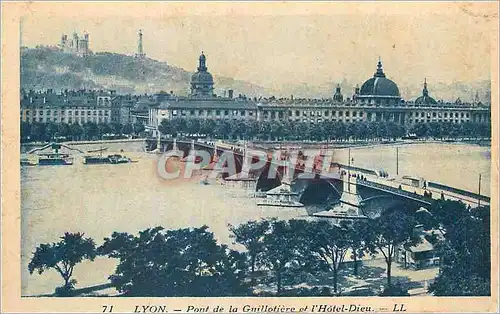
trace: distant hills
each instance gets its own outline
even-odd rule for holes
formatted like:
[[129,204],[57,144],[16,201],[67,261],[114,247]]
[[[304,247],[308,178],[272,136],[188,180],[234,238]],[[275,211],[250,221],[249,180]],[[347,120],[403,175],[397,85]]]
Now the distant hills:
[[[27,89],[52,89],[56,90],[65,89],[76,89],[85,88],[90,89],[99,88],[116,90],[120,93],[153,93],[161,91],[173,91],[178,95],[188,95],[192,72],[153,59],[147,58],[141,60],[131,56],[115,53],[103,52],[95,53],[82,57],[73,54],[65,53],[55,48],[47,47],[39,47],[37,48],[24,48],[21,53],[21,87]],[[240,94],[253,95],[269,95],[270,91],[258,85],[226,77],[221,77],[213,73],[215,82],[215,92],[219,95],[223,95],[226,90],[233,89],[236,95]]]
[[[121,93],[153,93],[161,91],[172,91],[180,95],[187,95],[189,91],[189,84],[192,73],[181,68],[162,62],[148,58],[140,60],[132,56],[117,53],[99,52],[83,57],[63,52],[55,48],[47,47],[23,48],[21,52],[21,87],[27,89],[52,89],[56,90],[65,89],[113,89]],[[326,82],[320,85],[310,85],[306,83],[299,83],[295,85],[288,85],[276,90],[260,86],[249,82],[221,76],[213,72],[215,83],[215,92],[219,95],[224,95],[224,90],[233,89],[236,95],[243,94],[250,96],[268,96],[287,97],[291,95],[308,98],[331,97],[333,93],[336,83],[332,82]],[[491,94],[490,80],[472,82],[457,82],[452,84],[434,83],[429,85],[430,94],[437,99],[453,101],[459,98],[463,101],[471,101],[477,90],[480,101],[488,102]],[[408,100],[413,99],[421,94],[422,83],[411,86],[399,86],[402,96]],[[363,82],[349,82],[344,79],[341,83],[342,93],[348,97],[352,95],[354,86]]]

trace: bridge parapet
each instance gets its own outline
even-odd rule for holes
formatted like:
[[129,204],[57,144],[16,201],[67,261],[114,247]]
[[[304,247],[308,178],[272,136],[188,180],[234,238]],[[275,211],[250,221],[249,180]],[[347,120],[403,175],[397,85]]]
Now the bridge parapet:
[[490,203],[490,197],[472,192],[456,188],[442,184],[434,182],[427,182],[428,186],[431,187],[451,192],[457,194],[472,198],[478,200],[484,201],[485,202]]
[[364,180],[358,180],[357,183],[359,185],[374,188],[388,192],[407,198],[431,205],[434,201],[432,198],[427,197],[414,193],[413,193],[386,185],[370,181]]

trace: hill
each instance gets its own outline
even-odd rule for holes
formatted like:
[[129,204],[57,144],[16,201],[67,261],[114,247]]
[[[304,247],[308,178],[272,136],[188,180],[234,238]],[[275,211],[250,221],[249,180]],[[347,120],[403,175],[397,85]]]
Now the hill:
[[[36,48],[26,48],[21,51],[21,87],[27,89],[53,89],[58,90],[62,89],[99,88],[116,90],[120,93],[152,93],[162,91],[172,91],[180,95],[186,95],[189,91],[189,84],[192,72],[155,60],[148,58],[141,60],[131,56],[121,54],[105,52],[93,53],[84,57],[66,53],[52,47],[38,47]],[[268,95],[270,91],[258,85],[226,77],[221,77],[214,74],[215,86],[215,93],[222,95],[227,89],[233,89],[236,95],[241,93],[251,96]]]
[[[21,87],[28,89],[66,89],[94,88],[113,89],[121,93],[153,93],[161,91],[172,91],[179,95],[187,95],[189,91],[189,84],[192,73],[181,68],[162,62],[148,58],[141,60],[131,56],[116,53],[100,52],[81,57],[63,52],[55,48],[47,47],[25,48],[21,50]],[[286,97],[290,96],[312,98],[332,96],[336,83],[328,82],[318,85],[313,85],[303,82],[277,87],[275,89],[267,88],[248,82],[221,76],[212,73],[214,77],[216,94],[223,95],[226,90],[233,88],[235,95],[242,94],[250,96],[269,96]],[[449,101],[455,101],[458,97],[463,101],[471,101],[477,91],[481,101],[490,102],[491,89],[489,80],[470,82],[457,82],[450,84],[434,82],[429,86],[430,93],[434,98]],[[422,94],[422,82],[417,82],[409,86],[399,86],[403,98],[411,101]],[[351,97],[355,85],[363,82],[349,82],[344,79],[340,82],[342,89],[342,93],[347,97]]]

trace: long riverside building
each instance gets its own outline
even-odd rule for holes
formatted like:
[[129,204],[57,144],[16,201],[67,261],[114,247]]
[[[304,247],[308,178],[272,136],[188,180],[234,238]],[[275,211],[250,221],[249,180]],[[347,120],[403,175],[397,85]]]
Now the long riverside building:
[[233,90],[229,90],[226,98],[214,94],[214,80],[207,67],[207,59],[203,51],[200,56],[197,71],[192,75],[190,85],[190,95],[186,97],[177,96],[173,92],[167,93],[163,92],[153,95],[118,95],[113,91],[91,91],[87,90],[55,92],[51,90],[43,92],[21,91],[21,107],[20,114],[22,122],[61,123],[143,123],[147,129],[155,135],[158,126],[163,119],[185,118],[190,119],[244,119],[262,121],[296,121],[312,123],[320,123],[324,121],[337,121],[347,123],[362,121],[375,122],[391,122],[407,125],[432,122],[453,123],[476,122],[491,122],[491,104],[477,101],[470,103],[437,101],[430,96],[426,80],[423,84],[422,95],[414,101],[406,101],[401,98],[397,84],[386,77],[380,59],[377,65],[376,72],[359,87],[355,88],[351,97],[344,97],[338,84],[331,98],[316,99],[290,98],[248,98],[242,95],[233,96]]
[[384,122],[393,122],[407,125],[430,122],[449,122],[453,123],[474,122],[490,122],[490,105],[479,102],[470,103],[437,101],[430,96],[426,81],[424,81],[422,95],[414,101],[404,101],[401,97],[397,84],[386,77],[380,59],[374,76],[365,81],[360,88],[356,86],[353,96],[345,99],[338,84],[332,98],[324,99],[276,98],[247,98],[243,96],[233,97],[233,90],[228,90],[228,97],[221,97],[213,94],[214,81],[206,65],[206,56],[202,53],[199,59],[198,71],[192,76],[191,85],[191,94],[187,97],[178,97],[167,94],[150,103],[148,118],[146,122],[147,127],[154,132],[163,119],[185,118],[206,119],[254,119],[260,121],[277,121],[284,120],[317,123],[325,121],[339,121],[347,123],[361,121]]

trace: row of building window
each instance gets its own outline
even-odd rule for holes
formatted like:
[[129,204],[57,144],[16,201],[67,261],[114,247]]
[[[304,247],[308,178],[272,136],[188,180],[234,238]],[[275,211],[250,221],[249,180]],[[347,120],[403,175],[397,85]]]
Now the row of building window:
[[[288,112],[280,111],[265,111],[262,115],[262,120],[280,120],[288,118],[289,121],[342,121],[346,122],[367,121],[379,122],[384,121],[392,121],[400,123],[410,122],[408,123],[419,122],[459,122],[469,121],[470,117],[469,113],[462,115],[455,115],[454,119],[452,113],[450,113],[449,117],[443,118],[430,114],[422,116],[419,120],[419,114],[415,114],[415,120],[412,114],[405,116],[405,115],[397,112],[393,113],[371,112],[367,112],[366,115],[362,112],[345,112],[345,116],[342,112],[337,112],[337,115],[332,115],[326,114],[316,116],[324,118],[314,119],[314,115],[292,116],[293,115],[284,116]],[[238,116],[238,111],[220,110],[216,110],[215,115],[211,116],[209,109],[207,117],[231,117],[236,120]],[[182,110],[172,110],[172,117],[185,116],[188,112],[192,116],[196,116],[197,112]],[[473,121],[477,122],[486,121],[487,119],[487,115],[473,115]],[[163,112],[157,117],[161,120],[167,118],[167,112]]]
[[[38,110],[33,113],[34,115],[43,116],[44,114],[48,116],[53,115],[53,116],[69,114],[67,115],[76,115],[76,116],[80,115],[84,116],[86,112],[87,114],[88,115],[98,115],[103,116],[101,115],[108,116],[110,112],[111,111],[101,110],[96,110],[68,111],[61,111],[51,110],[53,111],[47,110]],[[25,110],[25,114],[28,116],[32,114],[30,110]]]
[[[468,118],[471,116],[469,115],[471,114],[462,112],[460,113],[456,112],[454,113],[450,113],[446,112],[442,113],[441,112],[437,113],[438,112],[432,112],[432,117],[441,117],[448,118],[448,115],[451,119],[453,116],[457,118],[459,117],[463,118],[464,116]],[[410,113],[410,116],[421,117],[430,117],[431,115],[431,113],[420,112],[416,112],[414,113]]]
[[254,116],[254,111],[238,110],[178,110],[174,109],[173,111],[172,109],[172,116],[177,116],[180,114],[181,116],[185,116],[189,113],[190,116],[229,116],[229,115],[236,116]]
[[[342,117],[345,113],[342,111],[304,111],[294,110],[296,111],[289,110],[288,112],[288,116],[297,116],[295,117],[302,116],[304,117],[309,116],[320,116],[324,115],[326,117],[330,116],[335,116]],[[281,118],[283,117],[283,111],[264,111],[263,113],[264,117],[268,117],[270,112],[271,118],[275,118],[277,116]],[[364,113],[360,111],[361,112],[353,111],[346,111],[344,116],[348,117],[352,115],[352,117],[363,117]]]
[[82,117],[73,119],[72,117],[62,118],[57,118],[33,117],[35,118],[23,120],[26,122],[41,122],[45,123],[49,122],[62,123],[60,122],[69,123],[77,122],[80,123],[92,122],[101,123],[109,123],[110,119],[106,117],[98,117],[100,118],[94,117],[86,118]]
[[462,123],[467,122],[470,120],[468,119],[462,119],[464,118],[458,119],[452,119],[454,118],[446,119],[439,119],[435,120],[435,119],[432,120],[429,118],[425,119],[410,119],[407,121],[411,124],[412,123],[423,123],[428,122],[426,123],[433,122],[443,122],[448,123],[446,122]]

